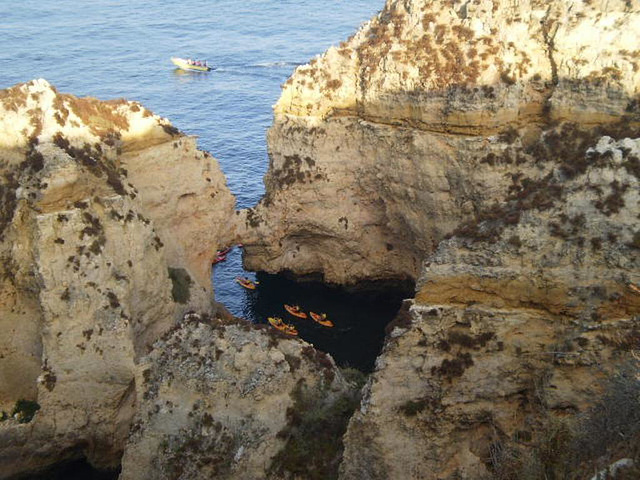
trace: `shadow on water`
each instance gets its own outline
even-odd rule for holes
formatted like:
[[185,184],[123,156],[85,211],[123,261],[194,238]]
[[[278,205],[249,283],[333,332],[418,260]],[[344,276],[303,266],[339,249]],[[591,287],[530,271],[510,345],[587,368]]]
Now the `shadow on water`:
[[76,460],[65,462],[54,466],[40,473],[23,476],[15,477],[14,480],[116,480],[120,473],[120,469],[110,470],[98,470],[94,468],[83,458]]
[[[249,320],[254,323],[268,323],[267,318],[271,316],[279,316],[286,322],[294,325],[299,332],[299,337],[312,344],[318,349],[331,354],[338,365],[354,367],[366,372],[371,372],[384,340],[386,325],[393,320],[401,305],[403,299],[412,296],[411,290],[396,288],[369,288],[352,292],[343,288],[330,286],[319,282],[297,282],[282,275],[274,275],[263,273],[253,274],[242,269],[241,249],[236,248],[228,254],[227,260],[214,266],[213,278],[217,301],[221,302],[235,315]],[[322,326],[310,319],[300,319],[288,314],[282,306],[286,304],[298,304],[306,312],[326,313],[335,326],[331,328]],[[255,291],[246,290],[235,281],[236,276],[245,276],[260,282]]]
[[182,81],[203,81],[210,80],[211,71],[215,71],[215,68],[208,72],[200,71],[186,71],[179,68],[175,68],[172,73],[177,80]]

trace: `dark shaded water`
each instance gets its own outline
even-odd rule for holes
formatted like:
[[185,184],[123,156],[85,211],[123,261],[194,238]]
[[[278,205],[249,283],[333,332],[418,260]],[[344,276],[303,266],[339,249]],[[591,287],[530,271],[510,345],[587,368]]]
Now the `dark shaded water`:
[[[227,260],[214,266],[214,283],[216,287],[216,297],[234,314],[250,320],[255,323],[267,323],[267,317],[278,316],[296,327],[301,338],[313,344],[316,348],[330,353],[339,365],[355,367],[364,371],[370,371],[384,339],[384,328],[398,310],[403,299],[410,295],[410,291],[389,288],[352,291],[315,282],[296,282],[283,276],[263,273],[254,274],[243,271],[241,261],[242,249],[236,247],[227,255]],[[286,312],[283,307],[284,303],[298,305],[306,312],[326,313],[335,326],[331,328],[322,326],[309,319],[299,319]],[[257,289],[252,291],[244,288],[235,281],[236,276],[246,276],[260,282]]]
[[89,465],[85,459],[81,459],[63,463],[51,468],[44,472],[37,474],[17,477],[15,480],[85,480],[89,479],[94,480],[114,480],[118,478],[120,470],[101,471],[95,469]]

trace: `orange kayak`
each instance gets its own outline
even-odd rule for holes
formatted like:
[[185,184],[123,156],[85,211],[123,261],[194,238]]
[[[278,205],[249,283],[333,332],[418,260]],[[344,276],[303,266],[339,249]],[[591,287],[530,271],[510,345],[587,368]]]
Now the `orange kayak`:
[[251,290],[255,290],[257,285],[260,282],[252,282],[250,279],[241,277],[236,277],[236,281],[242,286],[247,289]]
[[309,312],[312,319],[321,325],[328,327],[333,327],[334,325],[331,321],[326,319],[326,315],[325,313],[319,314],[313,312]]
[[295,305],[293,306],[285,304],[284,307],[288,313],[292,315],[300,318],[305,319],[307,318],[307,314],[301,310],[299,306]]
[[287,334],[294,335],[298,335],[298,331],[291,325],[284,323],[281,318],[277,317],[269,317],[268,320],[271,325],[277,329]]

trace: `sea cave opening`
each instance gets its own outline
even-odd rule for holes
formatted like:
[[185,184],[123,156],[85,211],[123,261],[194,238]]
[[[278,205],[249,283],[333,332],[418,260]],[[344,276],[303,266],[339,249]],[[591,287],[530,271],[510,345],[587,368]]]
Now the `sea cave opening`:
[[[386,282],[382,284],[371,283],[353,288],[346,288],[329,285],[316,280],[297,281],[290,275],[246,272],[242,264],[242,248],[236,247],[226,254],[226,259],[213,266],[212,279],[216,301],[222,304],[234,315],[254,323],[268,324],[268,317],[279,317],[296,328],[299,337],[319,350],[330,354],[338,366],[355,368],[365,373],[370,373],[383,346],[386,326],[396,317],[404,299],[412,297],[414,288],[413,282]],[[334,326],[325,327],[310,319],[300,319],[288,313],[284,308],[284,304],[299,305],[304,312],[325,313]],[[244,288],[236,281],[236,277],[247,277],[259,283],[254,291]]]
[[83,457],[58,463],[44,470],[37,473],[22,475],[13,478],[16,480],[116,480],[119,476],[121,471],[120,467],[113,469],[105,470],[97,469],[90,464],[85,457]]

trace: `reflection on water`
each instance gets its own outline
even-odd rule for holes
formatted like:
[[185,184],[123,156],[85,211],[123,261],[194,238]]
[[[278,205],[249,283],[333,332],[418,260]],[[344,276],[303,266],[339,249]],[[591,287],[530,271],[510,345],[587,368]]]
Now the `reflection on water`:
[[178,68],[173,69],[173,74],[179,82],[203,81],[212,81],[208,77],[216,68],[209,72],[199,71],[188,71]]
[[[411,293],[397,290],[374,290],[351,292],[317,282],[296,282],[281,275],[272,275],[264,273],[253,274],[242,269],[241,248],[234,248],[227,256],[227,260],[214,266],[213,280],[216,300],[222,303],[235,315],[249,320],[254,323],[267,323],[267,317],[277,316],[294,325],[299,332],[299,337],[312,344],[320,350],[330,353],[340,366],[350,366],[366,371],[371,371],[384,339],[384,328],[394,318],[403,300]],[[298,305],[306,312],[326,313],[335,326],[331,328],[322,326],[310,319],[298,319],[285,311],[284,304]],[[258,288],[253,291],[245,289],[234,280],[238,276],[245,276],[260,282]]]

